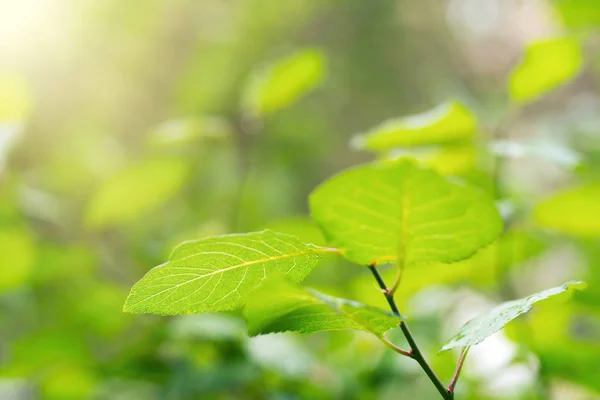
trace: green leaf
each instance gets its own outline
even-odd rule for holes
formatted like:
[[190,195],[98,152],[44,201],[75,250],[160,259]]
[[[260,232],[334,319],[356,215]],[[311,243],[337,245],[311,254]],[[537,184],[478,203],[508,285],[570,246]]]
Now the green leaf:
[[467,258],[480,248],[492,242],[502,231],[502,223],[492,199],[481,190],[447,180],[431,170],[420,168],[410,161],[403,160],[393,163],[368,164],[346,170],[324,183],[313,192],[310,198],[310,206],[313,219],[319,224],[329,241],[341,250],[349,260],[365,265],[375,262],[397,261],[401,264],[414,265],[432,262],[452,262]]
[[512,73],[509,82],[509,90],[511,98],[517,102],[529,102],[547,93],[575,77],[581,69],[583,57],[579,42],[571,38],[559,38],[532,43],[525,50],[524,57]]
[[458,175],[467,173],[476,167],[477,159],[477,148],[471,143],[459,143],[450,145],[427,147],[416,149],[396,149],[388,152],[381,160],[398,160],[402,158],[412,158],[417,160],[424,165],[434,170],[442,175]]
[[158,125],[155,129],[151,131],[148,140],[150,145],[156,147],[167,146],[188,145],[201,139],[222,139],[228,137],[231,133],[232,128],[225,119],[214,116],[204,116],[200,117],[190,117],[166,121]]
[[323,248],[301,242],[292,236],[267,230],[259,232],[218,236],[183,243],[174,250],[168,262],[152,269],[133,287],[125,303],[124,311],[134,313],[153,313],[163,315],[229,310],[235,309],[243,305],[245,297],[259,286],[265,278],[277,271],[284,274],[297,283],[305,278],[320,259],[320,253],[332,252],[332,249]]
[[88,227],[96,229],[111,225],[115,225],[132,221],[145,215],[159,207],[178,191],[182,185],[187,172],[187,166],[184,161],[172,158],[148,160],[124,170],[110,178],[100,186],[91,198],[86,210],[85,221]]
[[325,59],[321,51],[314,49],[304,49],[284,58],[263,66],[251,75],[243,94],[242,103],[244,110],[254,115],[267,115],[293,104],[310,91],[321,84],[325,71]]
[[577,281],[570,281],[560,286],[549,289],[543,291],[524,298],[503,303],[480,316],[468,321],[450,341],[442,347],[440,351],[445,351],[455,347],[462,347],[476,345],[480,343],[493,334],[502,329],[505,325],[519,316],[531,310],[534,304],[553,296],[566,292],[570,287],[577,288],[583,288],[585,283]]
[[473,136],[477,128],[477,123],[475,118],[465,106],[456,101],[449,101],[421,114],[391,119],[384,122],[367,132],[354,138],[351,143],[355,148],[379,151],[403,147],[421,146],[446,143],[469,139]]
[[597,0],[553,0],[565,25],[571,28],[597,28],[600,24],[600,9]]
[[575,187],[557,194],[550,198],[539,203],[534,210],[534,218],[539,225],[575,236],[588,237],[596,237],[600,235],[600,219],[595,216],[600,215],[600,184],[596,183],[591,183],[584,185]]
[[270,279],[249,297],[244,312],[248,325],[248,331],[251,336],[262,334],[289,331],[295,331],[305,334],[309,334],[321,331],[338,330],[360,330],[372,333],[380,337],[388,330],[398,326],[401,321],[400,317],[376,308],[370,307],[361,303],[329,296],[312,289],[305,289],[284,279],[275,278]]

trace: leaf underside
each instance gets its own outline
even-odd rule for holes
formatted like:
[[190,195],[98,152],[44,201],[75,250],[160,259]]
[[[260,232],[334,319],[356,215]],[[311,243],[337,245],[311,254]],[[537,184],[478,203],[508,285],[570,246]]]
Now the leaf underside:
[[577,288],[581,288],[585,286],[584,282],[574,281],[570,281],[560,286],[545,290],[521,299],[516,300],[503,303],[483,314],[467,322],[451,340],[441,348],[440,352],[448,350],[455,347],[462,347],[476,345],[483,341],[488,337],[500,330],[508,323],[519,316],[531,310],[534,304],[553,296],[566,292],[570,287]]
[[340,330],[360,330],[369,332],[381,337],[387,330],[397,326],[402,321],[399,317],[385,311],[356,302],[326,295],[313,289],[305,289],[289,281],[279,278],[269,278],[262,287],[249,296],[244,312],[248,325],[248,333],[253,336],[263,334],[290,331],[295,331],[304,334],[311,334],[319,331]]

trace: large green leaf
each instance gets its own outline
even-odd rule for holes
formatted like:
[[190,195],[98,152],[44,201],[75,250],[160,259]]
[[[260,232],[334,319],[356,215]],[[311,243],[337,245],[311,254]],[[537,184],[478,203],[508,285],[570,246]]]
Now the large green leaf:
[[596,183],[591,183],[566,190],[538,204],[535,209],[534,216],[538,224],[548,228],[576,236],[589,237],[596,237],[600,235],[600,219],[596,217],[600,214],[600,184]]
[[244,91],[242,100],[245,111],[258,115],[267,115],[292,104],[322,82],[325,71],[325,63],[324,56],[321,51],[314,49],[304,49],[284,58],[263,66],[251,75]]
[[295,331],[305,334],[309,334],[320,331],[337,330],[362,330],[381,336],[388,330],[399,325],[401,321],[400,317],[376,308],[370,307],[360,303],[323,294],[313,289],[305,289],[284,279],[276,277],[269,280],[249,297],[244,313],[248,323],[248,330],[250,335],[289,331]]
[[468,139],[472,137],[476,130],[477,123],[474,117],[466,107],[457,101],[449,101],[434,108],[424,113],[387,120],[364,134],[354,138],[352,143],[354,147],[376,151],[387,150],[395,148],[439,144]]
[[559,38],[532,43],[526,49],[522,60],[512,73],[509,82],[509,90],[512,100],[519,102],[528,102],[550,91],[574,78],[580,72],[583,61],[583,57],[580,45],[576,39],[568,38]]
[[582,282],[571,281],[557,287],[551,288],[524,298],[503,303],[480,316],[468,321],[450,341],[442,347],[440,351],[445,351],[455,347],[462,347],[476,345],[480,343],[493,334],[502,329],[505,325],[519,316],[531,310],[534,304],[553,296],[566,292],[571,286],[575,288],[582,288],[585,284]]
[[294,281],[300,281],[305,278],[320,259],[320,253],[329,252],[333,250],[303,243],[291,236],[266,230],[259,232],[217,236],[195,241],[185,242],[174,250],[168,262],[152,269],[133,287],[125,303],[124,311],[134,313],[153,313],[163,315],[229,310],[242,306],[247,295],[261,285],[262,281],[276,271],[285,274]]
[[158,158],[144,161],[120,172],[110,178],[100,186],[90,199],[86,210],[85,219],[87,227],[97,228],[129,222],[143,216],[159,207],[178,191],[182,185],[188,169],[184,161],[172,158]]
[[473,187],[451,182],[431,170],[420,168],[411,161],[403,160],[397,162],[362,165],[345,171],[325,182],[313,192],[310,198],[310,205],[312,216],[322,229],[330,242],[340,249],[348,259],[360,264],[369,264],[373,262],[398,261],[406,265],[419,264],[430,262],[450,262],[468,258],[480,248],[492,242],[501,233],[502,223],[492,199],[482,191]]

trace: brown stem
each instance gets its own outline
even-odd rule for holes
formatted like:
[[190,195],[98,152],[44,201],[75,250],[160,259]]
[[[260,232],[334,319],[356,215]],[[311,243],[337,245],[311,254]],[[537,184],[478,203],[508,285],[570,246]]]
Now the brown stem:
[[[411,350],[408,352],[411,358],[417,361],[438,391],[444,400],[454,400],[454,393],[447,389],[425,359],[412,334],[408,326],[405,321],[401,321],[399,326],[410,346]],[[394,296],[387,287],[381,276],[373,264],[368,266],[370,270],[383,292],[386,299],[393,313],[398,316],[402,317],[394,299]]]
[[455,372],[450,383],[448,387],[448,391],[453,393],[457,382],[461,372],[463,366],[468,352],[470,347],[466,346],[462,351],[457,364]]

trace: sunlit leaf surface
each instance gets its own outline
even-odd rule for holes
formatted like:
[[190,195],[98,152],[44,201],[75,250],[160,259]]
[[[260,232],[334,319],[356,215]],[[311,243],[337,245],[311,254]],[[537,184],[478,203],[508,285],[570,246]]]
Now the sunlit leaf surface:
[[492,242],[501,232],[502,224],[494,203],[485,193],[473,187],[451,182],[431,170],[418,167],[412,161],[402,160],[397,162],[363,165],[344,171],[324,183],[313,192],[310,198],[311,214],[332,244],[342,250],[347,258],[357,263],[365,265],[375,262],[389,262],[398,260],[407,265],[431,262],[450,262],[467,258],[480,248]]
[[402,117],[391,119],[384,122],[363,134],[354,138],[352,143],[354,147],[358,148],[378,151],[391,149],[399,147],[406,147],[439,144],[468,139],[472,137],[476,130],[477,124],[475,118],[465,106],[455,101],[450,101],[421,114]]
[[243,305],[245,297],[255,289],[260,286],[263,280],[276,271],[297,282],[305,278],[320,259],[320,253],[331,250],[303,243],[291,236],[266,230],[261,232],[217,236],[195,241],[185,242],[175,249],[168,262],[149,271],[132,289],[124,307],[125,311],[133,313],[152,313],[166,315],[227,310],[235,309]]
[[566,38],[559,38],[532,43],[526,49],[520,64],[513,71],[509,81],[509,90],[511,98],[515,101],[520,102],[530,101],[550,91],[574,78],[580,71],[583,61],[583,57],[579,43],[576,39]]
[[600,218],[596,217],[600,214],[600,184],[594,183],[577,187],[558,193],[552,197],[539,203],[534,210],[534,217],[538,224],[545,227],[568,234],[576,236],[589,237],[594,237],[600,235]]
[[255,335],[276,332],[295,331],[305,334],[309,334],[320,331],[337,330],[363,330],[379,336],[400,323],[401,319],[393,314],[353,301],[329,296],[312,289],[305,289],[288,281],[276,278],[268,281],[249,297],[244,313],[248,323],[249,335]]
[[455,347],[462,347],[476,345],[501,329],[508,323],[519,316],[531,310],[534,304],[553,296],[566,292],[571,287],[578,288],[582,288],[586,285],[581,282],[571,281],[560,286],[545,290],[521,299],[503,303],[480,316],[468,321],[452,339],[442,347],[440,351],[445,351]]
[[243,108],[248,112],[259,115],[266,115],[291,105],[317,86],[322,82],[325,72],[325,59],[321,51],[314,49],[305,49],[297,52],[287,57],[263,66],[251,75],[243,94]]
[[187,171],[187,165],[183,160],[172,158],[150,159],[118,173],[104,182],[92,196],[87,207],[85,216],[87,227],[97,228],[129,222],[143,216],[157,208],[173,196],[182,185]]

